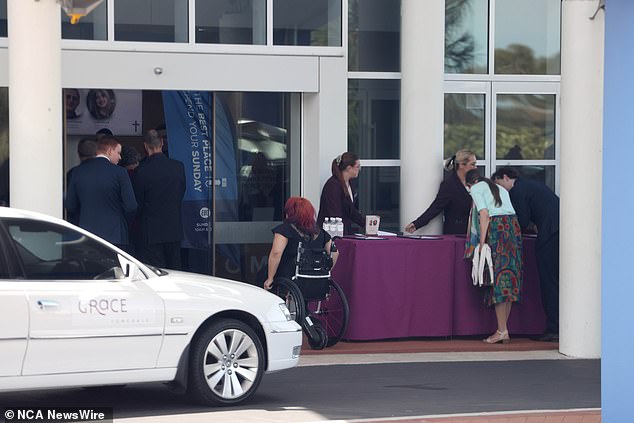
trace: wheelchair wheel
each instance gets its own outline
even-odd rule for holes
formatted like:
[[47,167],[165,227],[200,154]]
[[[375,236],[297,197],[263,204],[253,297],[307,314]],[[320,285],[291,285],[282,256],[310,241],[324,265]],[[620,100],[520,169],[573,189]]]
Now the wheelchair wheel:
[[315,350],[319,350],[323,349],[327,346],[328,342],[328,336],[326,331],[323,327],[319,320],[313,320],[313,329],[315,337],[314,338],[308,334],[307,339],[309,344],[311,348]]
[[307,301],[306,308],[306,313],[314,320],[320,321],[321,325],[326,331],[328,338],[327,347],[335,345],[341,338],[346,330],[349,318],[349,305],[341,287],[335,282],[330,279],[327,293],[324,299]]
[[276,295],[284,300],[290,312],[293,319],[294,320],[301,325],[302,319],[306,315],[303,297],[301,292],[294,282],[286,278],[280,277],[274,279],[270,292]]

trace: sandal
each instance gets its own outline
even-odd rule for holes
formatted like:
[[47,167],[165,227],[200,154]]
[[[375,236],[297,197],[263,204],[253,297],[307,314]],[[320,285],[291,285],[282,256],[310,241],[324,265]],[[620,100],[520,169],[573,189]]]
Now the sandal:
[[500,332],[502,331],[497,330],[494,334],[485,339],[483,339],[483,342],[489,344],[493,344],[501,342],[504,344],[506,344],[510,343],[510,337],[508,331]]

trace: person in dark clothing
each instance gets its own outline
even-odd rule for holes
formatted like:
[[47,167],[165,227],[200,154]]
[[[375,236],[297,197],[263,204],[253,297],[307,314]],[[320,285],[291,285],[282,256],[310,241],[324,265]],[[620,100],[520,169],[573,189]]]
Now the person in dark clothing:
[[121,152],[121,159],[118,165],[123,167],[127,169],[130,176],[132,177],[133,172],[138,166],[140,162],[141,157],[138,151],[134,147],[130,146],[124,145]]
[[476,156],[473,152],[464,149],[458,151],[454,156],[446,161],[444,167],[449,173],[441,183],[437,196],[427,210],[416,219],[405,227],[405,231],[411,233],[424,226],[441,213],[444,213],[443,234],[457,234],[466,235],[472,200],[465,184],[465,176],[468,171],[476,168]]
[[493,174],[491,179],[509,191],[511,200],[517,214],[522,230],[526,231],[534,224],[537,231],[537,238],[535,246],[535,251],[540,281],[542,304],[547,317],[547,324],[545,333],[537,339],[543,341],[558,342],[559,324],[559,198],[543,183],[520,177],[517,171],[509,167],[502,167]]
[[[315,211],[309,200],[301,197],[292,197],[287,200],[284,209],[285,217],[283,223],[272,230],[274,234],[273,244],[269,254],[267,275],[264,285],[265,290],[271,288],[274,278],[279,277],[284,277],[289,279],[295,275],[295,262],[299,243],[302,242],[306,248],[321,248],[331,252],[331,239],[329,234],[315,224]],[[331,255],[334,267],[338,254],[335,250]]]
[[125,169],[116,165],[120,159],[121,145],[115,137],[105,137],[97,142],[96,158],[87,161],[75,169],[70,180],[66,202],[66,207],[68,211],[79,215],[79,226],[125,250],[129,242],[128,235],[127,217],[136,211],[137,205],[130,180]]
[[[80,166],[86,163],[87,160],[95,157],[96,153],[97,146],[96,142],[92,139],[83,139],[78,142],[77,151],[80,162],[80,164],[72,168],[67,172],[66,177],[66,189],[68,190],[72,176],[75,170]],[[79,223],[79,216],[69,211],[67,213],[67,220],[71,223],[78,225]]]
[[360,161],[356,154],[350,152],[346,152],[333,160],[331,167],[332,175],[327,181],[324,186],[321,194],[319,211],[317,220],[317,224],[320,228],[327,217],[341,217],[344,225],[344,235],[353,234],[352,225],[354,223],[360,227],[365,229],[365,218],[358,210],[358,197],[356,192],[352,187],[350,183],[352,179],[357,178],[360,170]]
[[134,190],[138,204],[137,221],[140,228],[140,238],[138,248],[139,258],[149,264],[156,266],[179,270],[181,266],[180,244],[184,236],[181,211],[183,199],[186,187],[184,165],[179,161],[166,157],[162,152],[163,142],[156,130],[149,130],[146,136],[144,144],[148,157],[135,170],[133,178]]

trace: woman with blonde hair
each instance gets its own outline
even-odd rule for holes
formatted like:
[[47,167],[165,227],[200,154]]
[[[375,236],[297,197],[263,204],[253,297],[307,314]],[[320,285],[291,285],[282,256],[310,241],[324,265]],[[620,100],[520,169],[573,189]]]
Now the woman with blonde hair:
[[405,227],[405,231],[411,233],[427,224],[442,212],[444,215],[443,234],[466,234],[469,215],[472,201],[466,186],[465,177],[466,173],[471,170],[476,168],[476,155],[472,151],[465,149],[461,149],[453,156],[445,162],[444,168],[449,173],[440,185],[436,198],[423,214]]

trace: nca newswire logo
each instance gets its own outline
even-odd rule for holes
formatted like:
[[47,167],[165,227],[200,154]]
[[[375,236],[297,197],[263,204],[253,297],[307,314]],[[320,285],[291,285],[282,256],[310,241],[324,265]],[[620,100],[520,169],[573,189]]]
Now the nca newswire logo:
[[4,422],[9,423],[15,422],[26,423],[30,422],[37,423],[51,423],[74,422],[105,422],[112,423],[113,415],[112,408],[96,407],[8,407],[3,410]]

